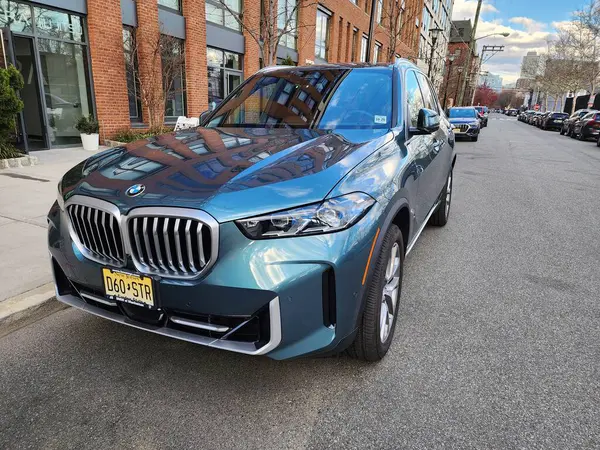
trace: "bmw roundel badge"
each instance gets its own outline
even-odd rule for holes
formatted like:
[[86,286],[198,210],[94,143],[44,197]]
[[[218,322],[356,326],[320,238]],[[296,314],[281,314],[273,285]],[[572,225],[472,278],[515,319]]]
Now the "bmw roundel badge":
[[135,197],[135,196],[139,195],[145,191],[145,186],[141,184],[136,184],[134,185],[133,185],[127,189],[126,194],[131,197]]

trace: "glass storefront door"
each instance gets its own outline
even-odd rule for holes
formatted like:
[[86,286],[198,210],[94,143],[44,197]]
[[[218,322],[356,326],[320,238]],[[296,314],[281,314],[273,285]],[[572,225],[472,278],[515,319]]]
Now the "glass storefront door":
[[84,46],[66,42],[47,39],[38,39],[38,47],[45,98],[49,138],[52,145],[79,145],[80,141],[79,133],[75,128],[75,124],[80,117],[87,116],[91,113],[91,100],[89,95],[87,57]]
[[[6,27],[12,32],[14,45],[15,62],[31,89],[23,113],[26,133],[29,144],[40,143],[31,147],[68,146],[80,145],[79,133],[74,127],[79,118],[93,113],[93,107],[89,77],[89,61],[83,17],[77,15],[33,5],[23,1],[0,0],[0,27]],[[37,99],[35,97],[35,86],[39,86]]]

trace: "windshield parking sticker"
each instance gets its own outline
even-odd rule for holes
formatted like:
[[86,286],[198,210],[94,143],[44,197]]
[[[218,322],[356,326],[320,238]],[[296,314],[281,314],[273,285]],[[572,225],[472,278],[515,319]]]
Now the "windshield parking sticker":
[[377,124],[386,124],[387,122],[387,117],[382,115],[375,115],[374,118],[374,122]]

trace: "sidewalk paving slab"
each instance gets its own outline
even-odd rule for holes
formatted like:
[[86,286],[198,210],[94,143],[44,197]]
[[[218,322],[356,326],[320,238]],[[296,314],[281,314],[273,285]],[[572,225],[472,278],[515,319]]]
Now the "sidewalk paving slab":
[[51,270],[47,247],[47,231],[46,214],[57,197],[57,184],[61,177],[72,167],[96,153],[84,151],[81,147],[56,149],[32,152],[39,160],[39,165],[27,167],[0,169],[0,336],[8,329],[14,330],[14,324],[35,320],[44,314],[49,314],[57,310],[58,303],[54,298],[54,288],[52,284]]

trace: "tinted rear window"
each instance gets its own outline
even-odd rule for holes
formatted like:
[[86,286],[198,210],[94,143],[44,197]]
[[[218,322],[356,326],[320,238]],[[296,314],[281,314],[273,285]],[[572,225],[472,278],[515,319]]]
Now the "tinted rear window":
[[568,114],[564,113],[554,113],[553,115],[552,113],[552,118],[564,118],[568,117]]

